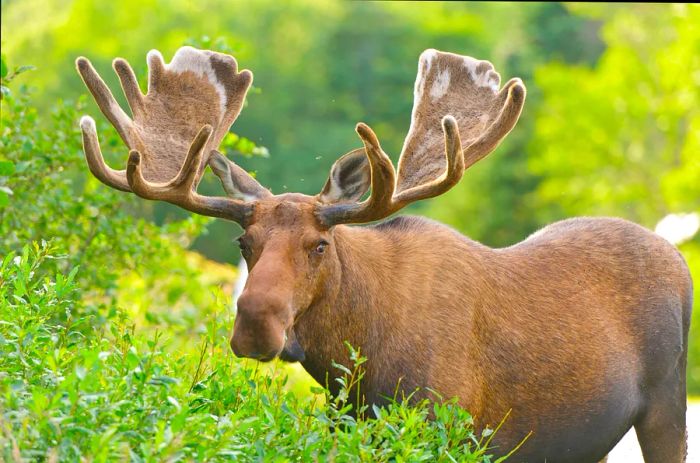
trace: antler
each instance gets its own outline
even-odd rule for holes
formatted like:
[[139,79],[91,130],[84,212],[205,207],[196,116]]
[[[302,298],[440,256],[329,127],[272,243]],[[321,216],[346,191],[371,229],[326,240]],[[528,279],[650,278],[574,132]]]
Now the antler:
[[[100,150],[94,120],[86,115],[81,121],[84,150],[90,171],[105,184],[123,191],[132,191],[141,197],[168,201],[196,213],[229,219],[242,222],[250,211],[251,206],[242,201],[223,197],[215,198],[201,196],[196,193],[205,165],[240,112],[253,76],[249,70],[238,72],[236,60],[228,55],[186,47],[178,49],[170,64],[165,65],[160,53],[154,49],[148,53],[149,78],[147,95],[142,94],[132,69],[124,59],[115,59],[113,64],[133,115],[133,121],[118,105],[109,89],[86,58],[80,57],[76,62],[78,71],[102,111],[115,128],[130,150],[127,170],[118,170],[107,167]],[[250,179],[257,187],[249,187],[248,196],[264,196],[270,193],[251,178],[245,183],[250,186]],[[232,170],[241,169],[217,153],[216,161],[229,163]]]
[[499,91],[500,77],[489,62],[430,49],[421,54],[415,86],[411,125],[400,156],[397,176],[387,155],[383,152],[373,131],[365,124],[358,124],[357,131],[364,144],[371,169],[371,196],[362,203],[339,203],[320,206],[318,213],[320,220],[328,226],[341,223],[361,223],[381,219],[397,211],[412,202],[440,195],[456,185],[463,175],[464,170],[493,151],[514,126],[520,115],[525,100],[525,88],[519,78],[512,79]]

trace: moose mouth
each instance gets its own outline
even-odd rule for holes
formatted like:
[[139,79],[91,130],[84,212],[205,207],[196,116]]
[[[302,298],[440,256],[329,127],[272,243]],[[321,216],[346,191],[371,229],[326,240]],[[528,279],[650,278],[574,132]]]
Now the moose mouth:
[[293,326],[285,333],[285,343],[279,357],[283,361],[292,363],[297,362],[303,362],[305,359],[305,353],[296,336]]

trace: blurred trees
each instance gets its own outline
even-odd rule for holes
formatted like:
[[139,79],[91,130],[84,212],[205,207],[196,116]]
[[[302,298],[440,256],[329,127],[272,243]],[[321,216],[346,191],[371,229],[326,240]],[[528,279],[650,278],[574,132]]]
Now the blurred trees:
[[700,9],[681,6],[674,8],[658,5],[620,8],[608,19],[602,31],[607,47],[598,64],[594,68],[552,63],[537,68],[535,80],[546,96],[537,111],[537,127],[529,146],[529,166],[540,178],[534,208],[542,224],[564,216],[581,214],[602,215],[620,215],[652,228],[667,213],[697,210],[700,205],[700,32]]

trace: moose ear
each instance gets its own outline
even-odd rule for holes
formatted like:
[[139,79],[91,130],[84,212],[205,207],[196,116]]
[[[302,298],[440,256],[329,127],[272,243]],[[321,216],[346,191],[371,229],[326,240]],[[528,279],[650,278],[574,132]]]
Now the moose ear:
[[325,203],[346,202],[353,202],[357,201],[366,193],[370,186],[371,182],[371,172],[367,156],[364,148],[360,148],[352,151],[344,155],[335,162],[331,169],[329,177],[323,189],[319,195],[320,200]]
[[217,151],[213,150],[209,159],[208,163],[212,170],[219,178],[225,191],[229,196],[243,199],[246,201],[251,201],[272,195],[271,193],[261,185],[243,169],[229,160],[223,155]]

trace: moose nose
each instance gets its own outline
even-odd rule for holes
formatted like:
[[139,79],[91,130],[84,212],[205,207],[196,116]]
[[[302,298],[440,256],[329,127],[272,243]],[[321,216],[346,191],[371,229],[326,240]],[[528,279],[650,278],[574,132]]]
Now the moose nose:
[[259,317],[261,310],[259,310],[260,306],[262,305],[258,297],[251,297],[248,292],[244,292],[239,298],[237,302],[237,311],[236,313],[237,317],[241,317],[247,319],[251,319]]
[[267,353],[255,351],[243,351],[236,341],[236,337],[232,337],[230,344],[231,348],[233,352],[236,357],[241,358],[249,358],[262,361],[269,361],[276,357],[277,353],[276,351]]
[[238,310],[234,326],[233,336],[230,343],[235,356],[251,358],[263,361],[270,361],[279,354],[284,346],[284,325],[283,320],[288,314],[283,303],[278,302],[268,294],[264,295],[245,291],[238,300]]
[[244,291],[239,298],[237,304],[237,316],[254,322],[263,322],[271,318],[283,318],[289,315],[291,309],[287,298],[281,296],[270,292],[265,293],[258,291]]

